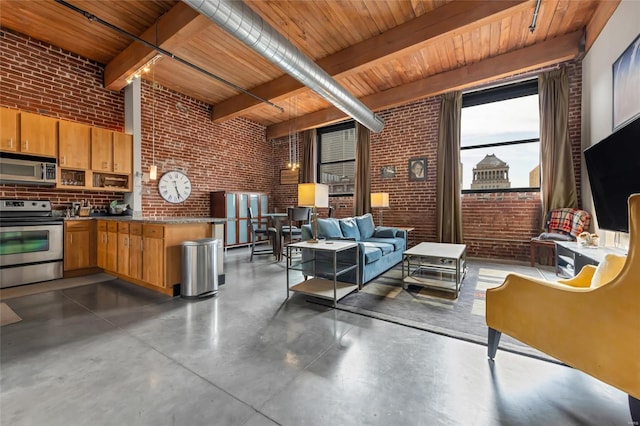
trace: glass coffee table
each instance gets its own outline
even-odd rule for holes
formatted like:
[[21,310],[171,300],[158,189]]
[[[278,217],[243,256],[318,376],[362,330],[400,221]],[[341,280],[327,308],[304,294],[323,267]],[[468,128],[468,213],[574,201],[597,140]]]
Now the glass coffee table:
[[405,289],[410,285],[436,288],[442,290],[454,292],[456,298],[458,297],[460,288],[466,272],[466,245],[462,244],[435,243],[423,242],[405,251],[403,255],[403,285]]

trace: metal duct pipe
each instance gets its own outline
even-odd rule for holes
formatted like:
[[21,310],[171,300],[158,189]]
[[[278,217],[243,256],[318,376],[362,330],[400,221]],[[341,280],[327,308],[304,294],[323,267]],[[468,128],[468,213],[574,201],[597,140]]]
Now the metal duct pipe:
[[188,5],[210,19],[222,28],[321,96],[345,113],[375,133],[381,132],[384,127],[384,121],[342,87],[321,68],[308,58],[250,8],[240,1],[224,0],[183,0]]

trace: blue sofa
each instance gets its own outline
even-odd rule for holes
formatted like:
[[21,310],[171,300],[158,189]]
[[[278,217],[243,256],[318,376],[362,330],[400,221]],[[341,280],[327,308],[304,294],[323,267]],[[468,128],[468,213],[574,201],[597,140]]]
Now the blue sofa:
[[[375,227],[372,215],[368,213],[362,216],[339,219],[318,219],[318,238],[330,240],[352,240],[358,242],[360,255],[359,266],[360,280],[361,284],[365,284],[402,261],[402,256],[405,249],[406,239],[405,231],[390,227]],[[333,271],[333,260],[330,254],[318,252],[316,256],[315,268],[316,276],[322,276]],[[352,263],[354,259],[348,258],[354,256],[355,251],[346,251],[338,254],[338,262],[347,262]],[[354,270],[340,276],[338,280],[352,283],[356,283],[356,271]],[[312,238],[311,224],[304,224],[302,228],[302,239],[307,240]],[[308,275],[313,275],[313,264],[303,265],[303,274]],[[303,251],[303,259],[309,259],[314,254]]]

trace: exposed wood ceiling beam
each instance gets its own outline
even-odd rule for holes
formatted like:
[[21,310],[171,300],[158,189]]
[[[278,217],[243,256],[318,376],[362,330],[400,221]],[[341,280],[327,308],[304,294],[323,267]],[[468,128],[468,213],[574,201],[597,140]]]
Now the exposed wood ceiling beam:
[[[203,29],[212,24],[207,18],[201,15],[184,3],[179,2],[164,15],[160,17],[157,23],[157,41],[156,37],[156,28],[155,24],[146,30],[140,37],[150,43],[169,51],[183,44]],[[153,49],[142,44],[134,41],[105,67],[104,84],[106,89],[119,91],[127,85],[126,79],[134,72],[152,58],[156,53]]]
[[[529,7],[529,0],[512,0],[510,1],[457,1],[451,2],[404,24],[317,61],[318,65],[335,78],[345,77],[349,73],[354,73],[363,67],[386,60],[390,55],[407,54],[420,49],[426,44],[448,36],[457,31],[466,31],[483,25],[488,18],[498,18],[503,14],[513,13],[516,7]],[[304,90],[304,85],[288,75],[284,75],[276,79],[251,89],[252,93],[275,102],[285,97],[292,96],[297,91]],[[251,108],[261,105],[257,100],[245,94],[241,94],[213,106],[212,117],[213,122],[221,122],[247,113]]]
[[[385,109],[455,90],[461,90],[512,75],[521,73],[573,59],[580,53],[580,45],[583,34],[583,29],[575,32],[507,53],[467,66],[438,74],[359,99],[366,105],[374,111]],[[273,139],[287,135],[293,127],[298,131],[319,127],[346,119],[346,115],[336,108],[333,107],[318,111],[287,121],[272,125],[267,128],[267,140]]]
[[595,11],[586,27],[586,32],[585,53],[589,51],[590,48],[620,3],[620,0],[615,0],[613,1],[607,1],[599,2]]

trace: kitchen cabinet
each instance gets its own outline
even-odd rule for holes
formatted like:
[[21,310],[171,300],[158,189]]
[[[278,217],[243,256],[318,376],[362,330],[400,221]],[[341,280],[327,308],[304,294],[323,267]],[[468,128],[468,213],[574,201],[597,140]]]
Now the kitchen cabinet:
[[130,239],[129,234],[130,230],[129,223],[117,223],[117,238],[118,242],[117,247],[117,272],[120,274],[126,275],[128,276],[130,272],[130,246],[129,241]]
[[216,191],[210,193],[210,213],[211,217],[222,218],[227,218],[225,237],[224,243],[225,247],[248,245],[250,244],[250,234],[248,231],[248,208],[251,207],[255,219],[259,222],[266,222],[268,210],[268,196],[266,193],[244,192]]
[[164,272],[165,257],[164,244],[164,226],[160,225],[153,225],[143,224],[143,257],[142,261],[143,267],[143,281],[158,287],[165,287]]
[[93,127],[91,128],[91,169],[97,171],[112,172],[112,160],[113,152],[112,148],[113,134],[111,130]]
[[115,272],[117,269],[117,245],[118,241],[117,234],[117,222],[109,221],[98,221],[97,228],[98,245],[97,246],[97,265],[106,270]]
[[131,135],[118,132],[113,132],[113,172],[129,174],[132,173],[133,136]]
[[58,120],[54,118],[24,112],[20,112],[20,143],[19,152],[29,154],[51,157],[57,157],[58,139]]
[[64,271],[70,271],[96,267],[95,227],[95,222],[91,220],[78,220],[76,221],[66,221],[64,225],[65,236],[64,243]]
[[59,137],[58,154],[59,164],[61,168],[65,167],[85,170],[90,168],[91,126],[73,122],[61,120],[59,123]]
[[0,151],[13,152],[17,152],[19,148],[19,112],[20,111],[6,108],[0,108]]
[[129,239],[129,272],[128,276],[137,280],[142,280],[143,276],[143,268],[142,270],[143,261],[142,224],[130,224]]

